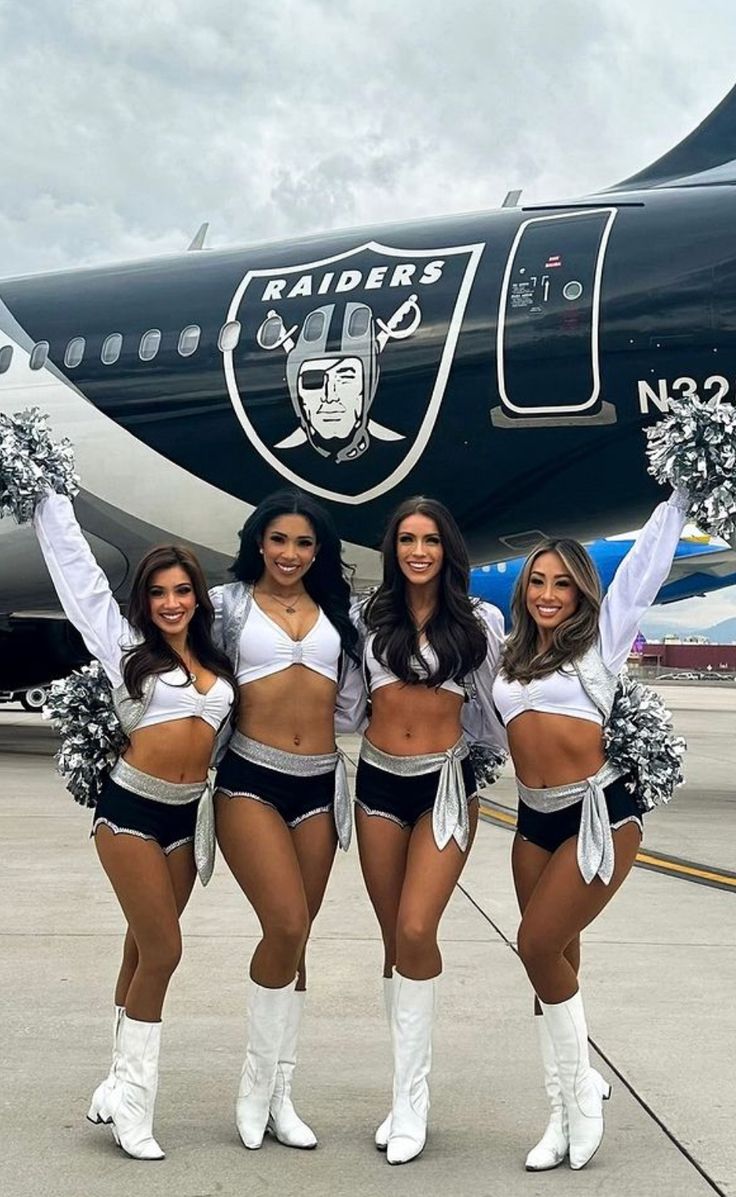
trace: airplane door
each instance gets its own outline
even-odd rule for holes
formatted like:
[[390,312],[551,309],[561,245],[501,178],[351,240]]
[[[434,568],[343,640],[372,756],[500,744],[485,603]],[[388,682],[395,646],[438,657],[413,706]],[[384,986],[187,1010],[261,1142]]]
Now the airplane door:
[[616,419],[612,405],[600,403],[599,336],[601,278],[608,240],[616,212],[614,207],[533,217],[520,225],[510,251],[502,283],[497,329],[497,379],[502,408],[492,412],[493,423],[508,427],[534,424],[607,423]]

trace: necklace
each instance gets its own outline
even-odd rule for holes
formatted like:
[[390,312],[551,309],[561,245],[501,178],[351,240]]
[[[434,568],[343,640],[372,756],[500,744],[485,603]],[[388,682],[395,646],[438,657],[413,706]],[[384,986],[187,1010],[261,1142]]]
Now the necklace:
[[197,674],[192,670],[191,661],[191,656],[189,664],[187,664],[182,654],[181,659],[184,666],[184,670],[188,677],[189,683],[194,684],[197,682]]
[[275,601],[284,609],[285,613],[290,615],[295,613],[298,604],[303,596],[303,593],[291,600],[285,600],[271,592],[260,590],[259,593]]

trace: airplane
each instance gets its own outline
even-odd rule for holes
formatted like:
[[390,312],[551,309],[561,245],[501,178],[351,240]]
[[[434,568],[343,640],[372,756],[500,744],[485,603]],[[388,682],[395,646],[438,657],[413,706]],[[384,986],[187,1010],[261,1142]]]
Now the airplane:
[[[255,504],[284,483],[299,486],[330,506],[359,581],[377,577],[380,536],[389,510],[410,493],[428,493],[446,502],[458,519],[475,563],[522,554],[544,533],[590,539],[642,524],[662,493],[646,472],[643,429],[667,411],[672,395],[697,395],[731,403],[736,383],[736,87],[691,135],[645,170],[595,195],[524,207],[513,192],[498,210],[375,228],[339,231],[228,251],[201,251],[0,281],[0,412],[36,405],[49,414],[54,432],[72,438],[82,483],[78,516],[117,595],[124,601],[132,564],[153,542],[180,540],[194,546],[213,582],[222,580],[235,551],[237,531]],[[31,532],[0,520],[0,689],[32,685],[69,667],[80,645],[59,614]]]
[[[736,585],[736,553],[723,541],[687,531],[678,544],[672,569],[667,581],[660,589],[654,601],[655,605],[668,604],[692,597],[701,596],[723,587]],[[515,585],[523,567],[525,558],[519,557],[508,560],[485,564],[471,570],[470,594],[491,603],[502,611],[507,627],[510,621],[511,601]],[[605,593],[618,567],[633,545],[633,534],[596,540],[587,546],[600,577]]]

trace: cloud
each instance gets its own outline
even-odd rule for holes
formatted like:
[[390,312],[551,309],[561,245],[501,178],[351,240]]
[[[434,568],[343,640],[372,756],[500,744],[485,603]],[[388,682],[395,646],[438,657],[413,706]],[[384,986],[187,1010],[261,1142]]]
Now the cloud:
[[[76,0],[66,5],[37,0],[31,5],[0,4],[4,70],[0,82],[3,122],[0,236],[4,274],[182,249],[203,218],[211,220],[213,245],[247,243],[347,225],[398,220],[496,206],[511,186],[524,186],[527,200],[579,194],[624,177],[660,155],[700,121],[731,86],[735,34],[730,4],[712,1],[706,22],[694,5],[677,0],[642,5],[629,0],[529,0],[525,3],[421,0],[400,6],[383,0],[282,0],[272,7],[194,0]],[[708,70],[693,71],[692,62],[708,62]]]

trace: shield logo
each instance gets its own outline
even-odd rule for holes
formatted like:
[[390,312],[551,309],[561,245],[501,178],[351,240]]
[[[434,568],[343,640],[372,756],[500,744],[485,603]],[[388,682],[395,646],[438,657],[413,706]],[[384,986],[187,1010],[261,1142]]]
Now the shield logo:
[[237,348],[223,351],[225,376],[232,405],[251,444],[282,477],[324,499],[356,505],[384,494],[404,479],[423,454],[438,417],[472,284],[484,246],[480,244],[428,250],[402,250],[372,242],[318,261],[248,271],[235,292],[226,318],[241,325]]

